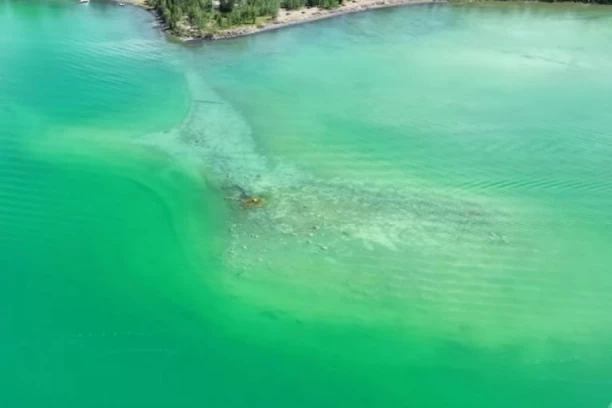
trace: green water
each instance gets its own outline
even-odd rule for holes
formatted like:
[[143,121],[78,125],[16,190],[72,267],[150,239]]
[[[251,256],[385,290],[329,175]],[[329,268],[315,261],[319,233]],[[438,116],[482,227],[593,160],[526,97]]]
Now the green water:
[[[612,11],[605,7],[463,6],[413,7],[360,14],[232,41],[184,46],[169,43],[154,27],[155,20],[143,10],[102,3],[4,1],[0,3],[0,405],[6,407],[603,407],[612,402],[612,214],[612,75]],[[265,197],[266,207],[245,211],[239,201],[241,191]]]

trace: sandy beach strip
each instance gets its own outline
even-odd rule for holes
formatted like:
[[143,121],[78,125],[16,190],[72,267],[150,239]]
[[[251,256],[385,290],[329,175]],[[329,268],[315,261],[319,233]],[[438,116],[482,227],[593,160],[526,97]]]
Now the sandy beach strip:
[[322,9],[317,7],[305,8],[293,10],[280,9],[277,18],[271,21],[262,27],[250,26],[241,26],[221,31],[215,35],[212,39],[219,39],[232,38],[260,33],[279,29],[287,27],[335,17],[348,14],[377,9],[403,6],[446,3],[446,0],[350,0],[335,9]]
[[[292,26],[364,11],[385,8],[415,5],[446,3],[448,0],[348,0],[337,8],[331,9],[323,9],[316,7],[304,8],[293,10],[280,9],[276,18],[266,23],[262,26],[248,25],[234,27],[219,31],[213,35],[209,35],[205,37],[185,37],[180,40],[187,41],[203,40],[205,39],[212,40],[225,39],[245,36]],[[145,0],[123,0],[123,2],[146,8],[152,11],[147,5]]]

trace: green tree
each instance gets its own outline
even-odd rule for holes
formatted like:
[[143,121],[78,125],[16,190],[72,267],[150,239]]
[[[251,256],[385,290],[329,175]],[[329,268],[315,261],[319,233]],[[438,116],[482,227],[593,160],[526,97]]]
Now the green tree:
[[219,9],[220,12],[225,13],[230,13],[233,11],[234,7],[234,0],[220,0]]

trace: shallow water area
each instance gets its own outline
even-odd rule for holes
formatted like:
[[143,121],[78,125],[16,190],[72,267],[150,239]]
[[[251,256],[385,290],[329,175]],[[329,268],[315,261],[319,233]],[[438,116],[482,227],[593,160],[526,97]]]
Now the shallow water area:
[[0,379],[11,386],[0,397],[4,406],[216,406],[223,407],[318,406],[603,407],[609,404],[612,373],[610,314],[612,220],[607,210],[612,194],[610,89],[610,11],[604,8],[419,6],[354,15],[236,40],[182,47],[166,42],[146,11],[107,3],[76,4],[8,1],[0,4],[0,263],[3,305]]
[[[499,10],[439,7],[421,7],[409,10],[385,11],[324,23],[325,35],[313,35],[308,26],[201,49],[192,56],[208,76],[215,77],[214,89],[235,105],[237,121],[222,120],[225,149],[215,149],[225,166],[217,172],[229,184],[270,196],[270,207],[237,217],[227,258],[231,265],[247,272],[228,284],[241,291],[253,284],[252,295],[272,300],[270,294],[257,292],[268,284],[287,285],[291,299],[274,301],[293,303],[302,288],[306,299],[321,293],[320,311],[298,306],[296,313],[319,314],[321,319],[354,315],[361,306],[369,311],[359,317],[395,326],[419,326],[457,336],[469,331],[469,340],[497,347],[532,340],[539,359],[551,337],[577,343],[608,342],[605,307],[589,306],[609,304],[605,271],[610,261],[603,251],[610,238],[603,204],[609,191],[608,156],[600,150],[611,116],[596,104],[598,89],[611,87],[607,75],[593,75],[611,64],[601,53],[608,47],[599,40],[609,29],[589,17],[602,11],[515,8]],[[585,259],[592,259],[589,276],[579,280],[574,272]],[[539,34],[541,28],[562,33],[558,44]],[[583,24],[590,28],[580,40],[570,32]],[[200,117],[220,117],[207,106],[202,104]],[[504,29],[491,30],[504,20]],[[575,110],[576,103],[589,109]]]

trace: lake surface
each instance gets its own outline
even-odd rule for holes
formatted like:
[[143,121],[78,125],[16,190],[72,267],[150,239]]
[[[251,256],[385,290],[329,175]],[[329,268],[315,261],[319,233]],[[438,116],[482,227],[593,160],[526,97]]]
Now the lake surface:
[[[27,2],[0,2],[0,404],[5,407],[445,407],[606,408],[612,399],[612,75],[612,10],[604,7],[486,6],[419,6],[358,14],[235,40],[185,46],[170,43],[154,28],[155,20],[143,10],[97,2],[84,6],[65,1]],[[240,201],[244,195],[263,197],[265,206],[248,210]]]

